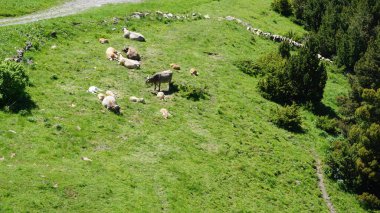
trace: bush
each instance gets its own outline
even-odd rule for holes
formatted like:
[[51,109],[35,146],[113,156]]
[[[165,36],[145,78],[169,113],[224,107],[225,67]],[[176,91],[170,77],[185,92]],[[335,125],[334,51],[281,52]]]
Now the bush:
[[325,131],[330,134],[334,134],[333,135],[338,133],[338,121],[335,119],[331,119],[327,116],[321,116],[317,118],[316,127]]
[[13,62],[4,62],[0,64],[0,105],[3,106],[15,101],[16,101],[20,98],[25,96],[25,91],[24,91],[26,87],[29,83],[29,79],[27,75],[23,66],[17,63]]
[[261,71],[261,73],[265,74],[274,73],[282,69],[285,65],[286,61],[285,59],[281,57],[281,55],[276,52],[273,52],[261,57],[257,60],[257,64],[259,67]]
[[380,199],[374,195],[369,193],[366,193],[366,192],[358,196],[358,198],[361,202],[362,205],[367,208],[372,209],[380,209]]
[[260,73],[260,66],[252,61],[250,60],[241,60],[243,61],[238,61],[233,64],[241,71],[246,74],[251,76],[255,76]]
[[274,0],[271,5],[272,9],[277,12],[284,16],[288,16],[292,15],[292,10],[291,5],[289,1],[290,0]]
[[292,56],[287,60],[282,59],[279,61],[272,57],[264,65],[271,67],[270,74],[261,79],[258,86],[265,98],[281,103],[288,103],[294,101],[300,103],[305,103],[310,102],[318,104],[323,97],[323,93],[327,78],[326,70],[323,64],[320,64],[317,55],[317,45],[316,40],[312,37],[310,37],[304,48],[300,49],[297,55]]
[[208,90],[207,86],[201,84],[197,82],[190,82],[192,83],[186,82],[179,82],[180,83],[173,85],[173,87],[177,88],[175,89],[180,91],[181,96],[194,101],[198,101],[202,99],[207,99],[209,96]]
[[284,58],[289,58],[290,56],[290,52],[291,48],[289,43],[287,42],[282,42],[279,46],[279,52],[283,59]]
[[273,114],[273,118],[271,121],[278,126],[285,129],[292,131],[300,131],[302,122],[299,112],[299,109],[297,105],[293,103],[293,104],[289,106],[289,105],[282,108],[277,108],[277,110],[272,112]]

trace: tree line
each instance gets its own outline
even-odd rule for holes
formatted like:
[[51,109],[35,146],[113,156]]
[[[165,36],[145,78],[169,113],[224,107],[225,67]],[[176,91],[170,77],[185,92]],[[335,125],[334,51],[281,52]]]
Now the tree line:
[[[289,100],[306,100],[317,101],[321,100],[326,76],[322,68],[315,60],[312,55],[307,56],[307,52],[318,53],[325,57],[332,58],[336,65],[342,68],[348,76],[351,88],[347,96],[336,97],[340,106],[339,113],[339,127],[344,135],[344,139],[334,142],[331,147],[328,161],[330,177],[339,180],[345,188],[358,194],[358,198],[365,207],[373,209],[380,209],[380,23],[380,1],[376,0],[274,0],[271,7],[279,13],[290,18],[295,22],[304,26],[310,33],[309,45],[297,57],[286,63],[285,70],[281,72],[280,79],[276,80],[271,78],[264,80],[259,87],[269,99],[279,100],[276,97]],[[293,79],[289,87],[295,87],[304,91],[301,95],[294,95],[288,90],[278,93],[288,87],[284,86],[278,90],[274,81],[284,82],[284,77]],[[313,89],[309,89],[312,85]]]

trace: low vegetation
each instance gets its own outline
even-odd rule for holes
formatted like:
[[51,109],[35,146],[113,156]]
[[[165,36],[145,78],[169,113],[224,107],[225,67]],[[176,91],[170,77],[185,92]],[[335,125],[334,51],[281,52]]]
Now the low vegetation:
[[296,104],[291,104],[293,105],[289,105],[282,108],[278,108],[274,111],[273,112],[273,116],[272,120],[276,125],[280,127],[288,130],[297,132],[302,130],[301,124],[302,126],[302,120],[300,115],[299,108]]
[[[314,33],[317,43],[316,49],[322,56],[334,58],[337,65],[349,74],[351,90],[348,95],[339,98],[341,109],[341,128],[346,139],[333,144],[329,162],[332,177],[344,183],[345,187],[356,192],[365,207],[380,210],[380,168],[379,149],[375,144],[379,143],[379,116],[380,64],[380,24],[379,20],[380,14],[380,2],[369,0],[355,0],[333,1],[308,0],[304,1],[292,1],[293,19],[302,24]],[[272,3],[274,9],[284,15],[285,8],[289,9],[289,5],[277,0]],[[320,127],[331,129],[320,121]]]
[[[82,14],[30,24],[0,28],[0,58],[13,57],[16,49],[24,46],[30,40],[34,47],[26,52],[21,63],[29,77],[30,87],[24,88],[34,106],[10,113],[6,110],[0,110],[0,212],[47,211],[79,212],[88,211],[113,212],[169,211],[176,212],[229,212],[233,211],[256,212],[328,212],[320,191],[316,174],[314,152],[325,159],[327,148],[343,137],[330,135],[315,127],[316,116],[303,107],[289,106],[283,107],[262,97],[258,85],[261,79],[285,69],[290,60],[305,61],[299,52],[291,52],[289,59],[278,54],[279,44],[258,36],[252,39],[252,34],[239,24],[217,19],[229,15],[238,17],[267,32],[283,35],[290,31],[302,38],[305,31],[286,18],[270,10],[270,0],[240,0],[233,4],[228,0],[179,0],[173,1],[153,0],[139,4],[111,5],[93,9]],[[349,87],[347,78],[328,64],[328,76],[323,96],[317,96],[327,109],[337,110],[336,95],[346,95]],[[329,180],[324,180],[334,206],[340,212],[365,212],[353,195],[339,188],[339,183]],[[134,46],[143,60],[139,70],[129,70],[106,58],[105,51],[110,45],[120,52],[126,46]],[[173,72],[173,83],[168,91],[163,87],[166,97],[161,100],[153,93],[153,87],[145,84],[146,77],[160,71],[170,69],[170,63],[180,64],[181,69]],[[115,92],[122,113],[118,116],[106,110],[95,95],[85,91],[92,85]],[[155,15],[137,19],[131,18],[130,14],[139,11],[155,14],[158,10],[192,18],[185,20],[169,20]],[[136,42],[123,38],[122,27],[144,34],[147,42]],[[301,131],[293,132],[277,127],[277,120],[286,127],[302,127]],[[145,104],[129,102],[131,96],[144,98]],[[99,44],[99,38],[108,38],[109,44]],[[162,115],[162,109],[171,114],[166,120]],[[259,74],[250,76],[257,66],[261,69]],[[189,73],[191,68],[198,70],[198,77]],[[369,195],[361,200],[370,201],[374,198]],[[246,61],[239,67],[236,62]],[[279,107],[278,113],[271,110]]]
[[10,0],[3,0],[1,1],[0,14],[0,18],[3,17],[10,17],[19,16],[31,13],[51,7],[65,2],[69,0],[43,0],[45,1],[37,0],[16,0],[18,1]]
[[[259,82],[259,88],[263,93],[264,97],[282,103],[288,103],[294,101],[300,103],[312,102],[313,103],[319,103],[322,99],[325,86],[327,79],[327,73],[324,66],[317,57],[317,43],[311,36],[305,45],[305,47],[300,49],[297,54],[293,55],[283,63],[282,60],[277,60],[274,56],[273,60],[268,62],[272,64],[277,64],[273,71],[271,71]],[[283,46],[280,50],[281,55],[290,55],[283,52],[290,51]],[[267,67],[267,63],[261,65]]]

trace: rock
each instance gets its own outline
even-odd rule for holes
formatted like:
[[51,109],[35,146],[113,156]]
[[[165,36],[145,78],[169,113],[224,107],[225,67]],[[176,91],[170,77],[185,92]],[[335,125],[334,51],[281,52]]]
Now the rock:
[[132,96],[128,99],[132,102],[137,102],[138,100],[138,98],[134,96]]
[[118,24],[120,20],[118,17],[113,17],[113,24]]
[[140,19],[141,18],[139,14],[133,14],[132,16],[131,14],[131,18],[136,19]]
[[235,18],[231,16],[227,16],[225,19],[228,21],[231,21],[235,19]]
[[89,158],[85,157],[81,157],[82,160],[85,161],[93,161]]
[[99,91],[99,90],[100,89],[95,86],[90,86],[88,90],[87,91],[87,92],[95,94],[96,93]]

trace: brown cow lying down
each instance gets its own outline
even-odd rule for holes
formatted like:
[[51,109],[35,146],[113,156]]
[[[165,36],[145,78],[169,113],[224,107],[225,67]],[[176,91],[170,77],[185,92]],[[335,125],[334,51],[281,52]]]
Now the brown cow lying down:
[[122,50],[126,53],[127,58],[130,59],[140,61],[141,59],[141,58],[136,49],[132,47],[126,47]]
[[106,53],[107,59],[112,60],[110,61],[115,60],[118,58],[118,52],[113,47],[109,47],[108,49],[107,47]]
[[105,96],[103,100],[102,101],[102,105],[107,108],[107,109],[112,111],[116,113],[117,114],[121,113],[120,112],[120,107],[121,106],[117,105],[115,97],[111,96]]
[[120,53],[118,61],[120,65],[124,66],[129,69],[139,69],[140,67],[140,62],[138,61],[126,58],[124,58]]

